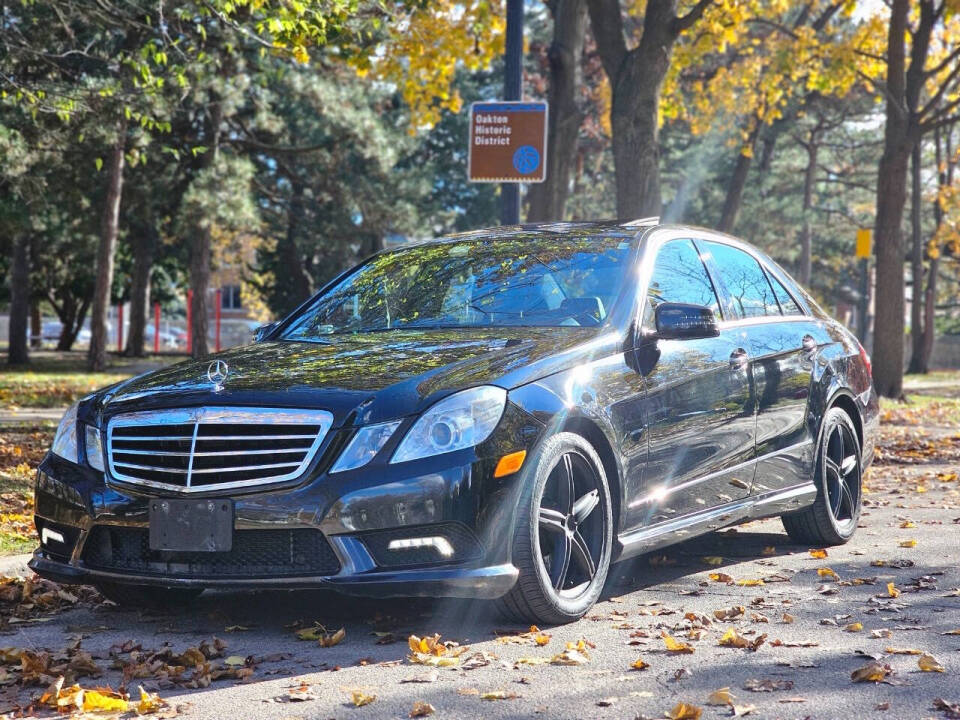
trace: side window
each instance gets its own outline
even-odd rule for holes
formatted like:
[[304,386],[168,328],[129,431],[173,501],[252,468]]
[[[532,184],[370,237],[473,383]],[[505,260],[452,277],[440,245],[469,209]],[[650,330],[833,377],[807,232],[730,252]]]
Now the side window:
[[799,306],[776,276],[769,272],[767,272],[768,277],[772,285],[777,300],[784,315],[801,315],[804,313]]
[[661,302],[686,303],[710,307],[717,316],[718,320],[721,318],[717,296],[705,267],[696,249],[690,240],[671,240],[659,249],[651,276],[644,316],[644,326],[652,327],[654,310]]
[[710,253],[714,260],[714,265],[720,276],[720,281],[727,290],[739,315],[744,318],[760,317],[781,314],[772,289],[762,268],[752,256],[734,247],[721,243],[706,241],[700,244]]

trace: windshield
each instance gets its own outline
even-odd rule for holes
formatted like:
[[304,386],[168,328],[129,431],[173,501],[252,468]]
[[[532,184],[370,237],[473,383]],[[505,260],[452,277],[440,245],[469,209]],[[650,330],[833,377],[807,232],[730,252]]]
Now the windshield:
[[289,340],[310,340],[329,335],[411,328],[518,326],[599,326],[604,322],[621,286],[630,251],[630,240],[616,237],[475,239],[423,245],[375,256],[325,292],[280,337]]

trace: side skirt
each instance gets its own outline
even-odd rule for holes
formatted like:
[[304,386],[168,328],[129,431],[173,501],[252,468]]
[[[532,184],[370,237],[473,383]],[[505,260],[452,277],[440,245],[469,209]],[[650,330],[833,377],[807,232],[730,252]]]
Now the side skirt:
[[811,504],[816,497],[817,489],[813,481],[735,501],[699,512],[618,535],[619,552],[615,554],[615,560],[621,560],[673,544],[735,524],[748,520],[775,516],[801,509]]

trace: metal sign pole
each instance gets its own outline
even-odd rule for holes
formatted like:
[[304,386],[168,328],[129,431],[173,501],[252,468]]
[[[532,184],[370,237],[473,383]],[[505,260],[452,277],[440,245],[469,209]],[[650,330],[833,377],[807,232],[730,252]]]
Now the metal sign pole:
[[[506,40],[505,57],[504,100],[522,100],[522,58],[523,36],[523,0],[506,0]],[[501,224],[508,225],[518,224],[520,220],[520,183],[501,183]]]

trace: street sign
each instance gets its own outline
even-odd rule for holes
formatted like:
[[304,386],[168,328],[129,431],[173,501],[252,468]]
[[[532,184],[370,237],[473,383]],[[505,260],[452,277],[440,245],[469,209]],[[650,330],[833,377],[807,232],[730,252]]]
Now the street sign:
[[872,252],[872,231],[868,228],[862,228],[857,230],[856,237],[856,258],[869,258]]
[[468,161],[468,179],[472,182],[498,182],[531,183],[544,182],[546,175],[547,145],[547,104],[543,102],[508,101],[474,102],[470,108],[470,131]]

